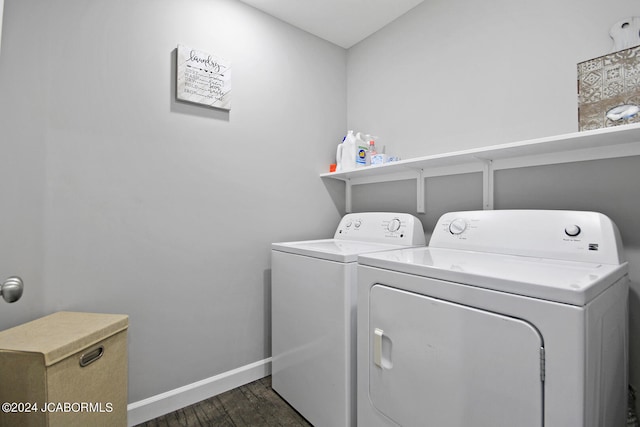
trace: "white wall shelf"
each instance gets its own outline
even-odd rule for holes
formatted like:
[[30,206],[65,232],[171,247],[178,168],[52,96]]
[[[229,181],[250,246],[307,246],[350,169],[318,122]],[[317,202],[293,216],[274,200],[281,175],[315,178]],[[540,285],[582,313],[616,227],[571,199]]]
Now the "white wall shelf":
[[319,176],[324,179],[337,179],[345,182],[346,211],[351,213],[351,194],[353,185],[412,179],[417,181],[417,212],[425,213],[424,179],[429,177],[478,172],[483,173],[483,209],[493,209],[493,175],[496,170],[592,160],[640,155],[640,123],[620,126],[573,133],[524,141],[490,146],[474,149],[432,155],[399,161],[382,165],[369,166],[349,171],[324,173]]

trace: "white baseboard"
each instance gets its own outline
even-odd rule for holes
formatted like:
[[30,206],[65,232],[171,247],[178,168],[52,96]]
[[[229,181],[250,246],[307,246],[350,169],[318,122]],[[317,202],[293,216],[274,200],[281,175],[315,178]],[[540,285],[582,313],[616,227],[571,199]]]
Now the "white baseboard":
[[128,405],[128,427],[133,426],[190,405],[264,377],[271,374],[271,358],[267,358],[203,380],[174,389]]

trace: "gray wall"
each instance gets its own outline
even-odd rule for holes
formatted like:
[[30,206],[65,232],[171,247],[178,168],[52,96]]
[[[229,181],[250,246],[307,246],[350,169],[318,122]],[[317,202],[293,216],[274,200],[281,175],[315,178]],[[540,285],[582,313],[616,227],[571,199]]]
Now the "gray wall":
[[2,23],[3,19],[2,19],[4,7],[4,0],[0,0],[0,45],[1,43],[2,27]]
[[348,51],[348,127],[380,136],[380,145],[386,145],[388,151],[405,158],[548,136],[577,131],[577,63],[609,53],[613,44],[608,33],[613,24],[627,17],[639,14],[636,0],[619,0],[614,4],[603,0],[567,1],[542,0],[534,2],[520,0],[497,0],[489,2],[475,2],[467,0],[428,0]]
[[[348,127],[380,135],[380,145],[387,145],[387,151],[406,158],[573,132],[577,131],[576,63],[609,53],[613,44],[607,32],[615,22],[638,14],[637,1],[619,0],[615,5],[599,0],[557,2],[549,0],[534,2],[503,0],[480,3],[462,0],[434,0],[425,2],[348,51]],[[630,266],[632,285],[630,297],[631,383],[640,388],[640,210],[640,157],[500,171],[495,174],[495,207],[499,209],[518,208],[598,210],[610,216],[620,228]],[[450,211],[482,208],[481,175],[460,176],[426,180],[426,214],[420,216],[427,230],[432,228],[439,214]],[[415,183],[396,183],[357,186],[354,191],[353,211],[391,209],[379,194],[394,194],[397,206],[415,211]]]
[[[29,14],[21,17],[20,26],[21,34],[11,34],[12,23],[6,23],[3,27],[2,47],[0,54],[0,281],[11,275],[20,275],[28,285],[21,301],[11,305],[0,303],[0,328],[17,325],[45,313],[43,285],[43,236],[45,175],[44,124],[46,120],[46,108],[42,100],[47,88],[41,73],[41,57],[26,52],[30,46],[43,44],[45,37],[37,28],[46,18],[42,10],[34,10]],[[9,12],[4,14],[3,21],[11,20]],[[16,64],[11,58],[21,58]],[[11,4],[5,4],[7,10]]]
[[[130,401],[136,401],[270,357],[270,242],[324,237],[332,233],[341,213],[333,202],[338,186],[326,186],[318,177],[334,160],[335,147],[346,129],[346,51],[233,0],[103,0],[88,2],[84,0],[6,0],[0,61],[0,192],[2,203],[0,226],[0,275],[22,274],[28,287],[22,300],[13,305],[0,304],[0,329],[61,309],[130,314]],[[175,102],[175,48],[180,43],[218,55],[233,63],[232,111],[228,112]]]

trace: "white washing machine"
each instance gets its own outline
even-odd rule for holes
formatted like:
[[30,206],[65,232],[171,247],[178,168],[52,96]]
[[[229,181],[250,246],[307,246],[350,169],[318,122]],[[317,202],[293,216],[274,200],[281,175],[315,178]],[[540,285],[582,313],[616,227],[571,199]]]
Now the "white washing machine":
[[480,211],[450,213],[440,217],[427,247],[363,255],[358,258],[358,424],[362,426],[507,427],[617,427],[626,425],[628,345],[627,330],[628,275],[617,227],[604,215],[591,212],[550,211]]
[[355,426],[356,408],[356,322],[357,276],[356,261],[359,254],[426,244],[422,223],[412,215],[400,213],[359,213],[344,215],[332,239],[272,244],[272,388],[316,427]]

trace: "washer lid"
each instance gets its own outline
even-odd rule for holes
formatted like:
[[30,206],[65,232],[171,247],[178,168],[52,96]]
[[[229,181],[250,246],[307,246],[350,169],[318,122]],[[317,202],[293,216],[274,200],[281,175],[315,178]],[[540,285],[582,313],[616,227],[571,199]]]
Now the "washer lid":
[[272,243],[272,249],[278,251],[307,256],[344,263],[349,262],[356,262],[359,254],[393,250],[403,247],[398,245],[349,240],[331,239],[292,242]]
[[520,256],[424,247],[405,249],[359,256],[358,260],[359,264],[474,286],[515,294],[580,306],[585,305],[627,273],[627,262],[620,265],[601,264]]

